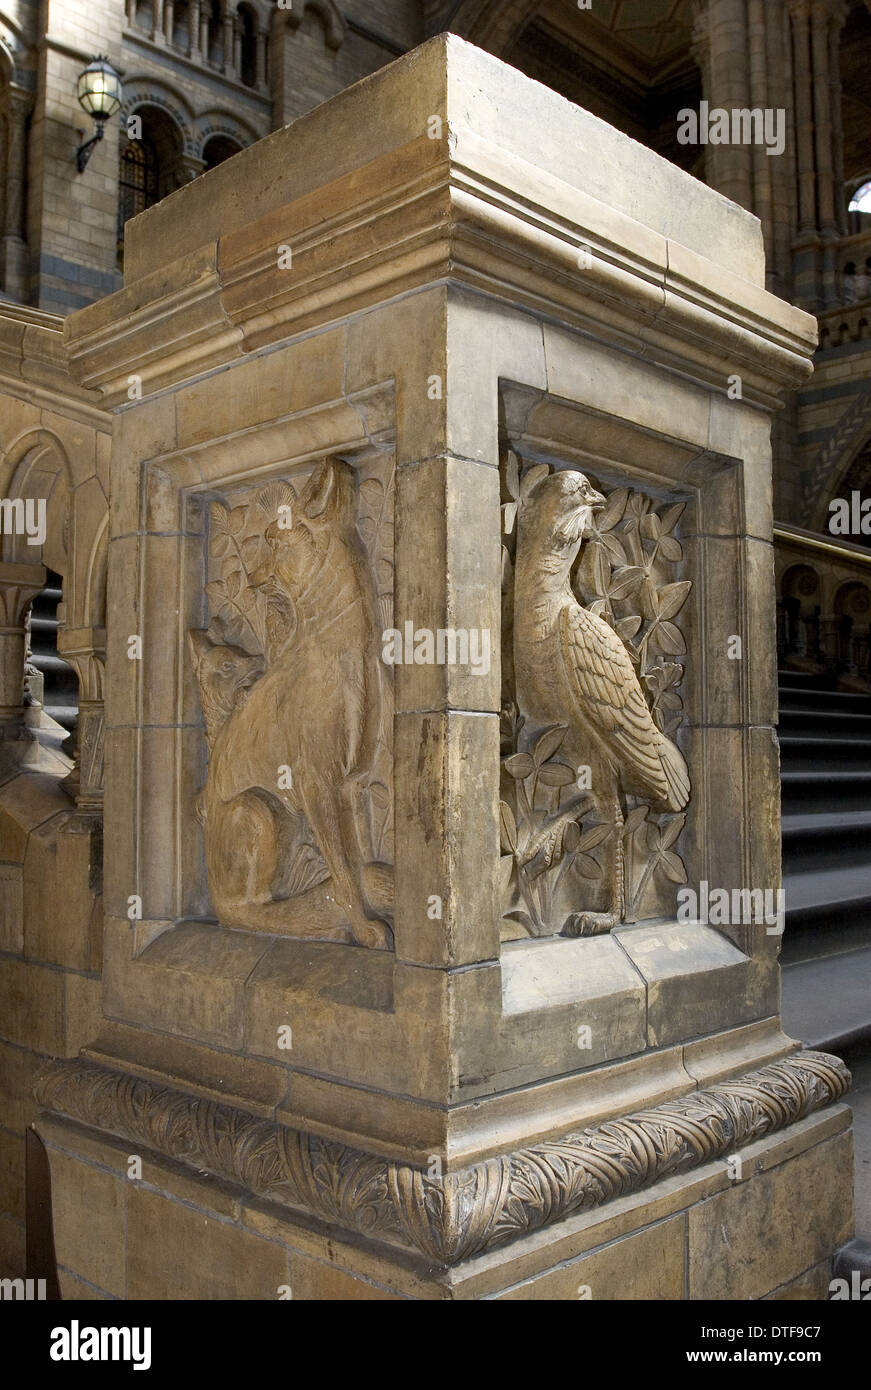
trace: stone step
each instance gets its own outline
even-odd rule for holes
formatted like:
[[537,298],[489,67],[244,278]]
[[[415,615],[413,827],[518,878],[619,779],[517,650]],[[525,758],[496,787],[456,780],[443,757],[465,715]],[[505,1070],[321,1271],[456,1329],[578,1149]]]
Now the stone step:
[[782,1008],[784,1028],[789,1035],[800,1039],[806,1046],[835,1052],[871,1038],[871,945],[818,958],[785,964],[782,973]]

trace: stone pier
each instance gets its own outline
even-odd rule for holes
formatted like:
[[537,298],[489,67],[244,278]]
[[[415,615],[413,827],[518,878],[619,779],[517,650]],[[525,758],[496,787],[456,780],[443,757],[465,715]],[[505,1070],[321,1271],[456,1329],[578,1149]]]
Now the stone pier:
[[[710,1299],[826,1296],[833,1253],[852,1233],[852,1146],[845,1066],[784,1036],[779,1019],[780,876],[770,429],[782,393],[809,377],[816,322],[766,291],[763,237],[757,218],[589,114],[459,39],[441,36],[198,179],[127,226],[124,289],[66,321],[71,370],[113,413],[106,650],[103,1026],[78,1058],[49,1066],[38,1083],[62,1290],[125,1298]],[[758,67],[724,75],[728,93],[756,89]],[[754,176],[735,162],[736,194]]]

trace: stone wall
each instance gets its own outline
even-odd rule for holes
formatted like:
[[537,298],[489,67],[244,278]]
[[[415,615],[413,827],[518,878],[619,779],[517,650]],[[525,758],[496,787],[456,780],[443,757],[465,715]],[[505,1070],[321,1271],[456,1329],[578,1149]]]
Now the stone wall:
[[[73,385],[66,368],[60,321],[39,312],[5,307],[0,312],[0,498],[46,502],[46,537],[41,545],[6,531],[0,538],[0,916],[0,1267],[6,1276],[24,1273],[24,1134],[36,1111],[33,1090],[35,1074],[48,1058],[73,1057],[90,1038],[99,1020],[102,947],[102,671],[105,641],[106,528],[108,517],[109,422],[91,393]],[[73,768],[45,731],[38,707],[23,705],[24,627],[29,602],[43,588],[47,568],[63,577],[59,647],[80,675],[78,754]]]

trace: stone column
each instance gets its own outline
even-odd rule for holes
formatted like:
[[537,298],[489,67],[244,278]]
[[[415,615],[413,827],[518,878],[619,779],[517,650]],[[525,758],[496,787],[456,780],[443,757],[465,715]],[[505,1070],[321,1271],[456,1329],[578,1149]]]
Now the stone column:
[[235,76],[240,79],[242,72],[242,30],[241,21],[238,16],[234,18],[233,29],[233,63]]
[[256,79],[258,88],[265,91],[267,87],[267,52],[268,30],[264,28],[258,28],[257,34],[256,65]]
[[830,106],[832,119],[835,219],[840,235],[846,235],[848,231],[847,203],[844,187],[844,148],[842,114],[842,90],[840,64],[840,39],[847,12],[845,4],[839,2],[834,5],[829,24],[829,44]]
[[783,0],[767,0],[763,5],[766,29],[767,73],[769,101],[776,110],[785,112],[786,132],[786,150],[782,158],[772,158],[772,196],[774,289],[782,298],[790,299],[792,291],[792,241],[797,229],[795,174],[795,119],[791,56],[790,22]]
[[793,37],[799,207],[799,233],[812,233],[816,228],[816,200],[814,154],[813,109],[810,38],[810,13],[808,0],[790,0],[790,13]]
[[32,96],[12,86],[9,91],[8,116],[8,132],[2,255],[2,283],[7,294],[13,298],[25,298],[27,293],[28,263],[25,229],[28,117],[32,106]]
[[164,23],[164,0],[153,0],[153,18],[152,37],[153,41],[161,44],[165,44]]
[[189,11],[189,56],[193,59],[198,59],[201,54],[200,29],[201,21],[201,0],[190,0]]
[[28,761],[34,749],[34,736],[24,723],[24,673],[26,642],[26,611],[29,604],[45,585],[45,568],[40,564],[34,565],[0,561],[0,774],[5,774],[11,769]]
[[164,21],[163,30],[167,44],[173,44],[174,22],[174,0],[164,0]]
[[125,10],[126,16],[126,22],[129,27],[134,27],[136,18],[136,0],[126,0]]
[[[753,202],[752,209],[761,220],[765,247],[768,283],[771,284],[775,274],[773,193],[772,184],[774,157],[769,155],[764,144],[756,143],[752,147],[753,185]],[[769,65],[766,39],[765,0],[748,0],[748,29],[750,90],[751,106],[764,111],[771,106],[768,79]]]
[[236,76],[235,57],[235,33],[234,16],[230,0],[224,0],[223,26],[224,32],[224,59],[223,70],[226,75]]
[[87,814],[101,812],[103,802],[104,685],[106,646],[106,629],[69,629],[61,627],[58,632],[58,652],[75,668],[79,681],[79,710],[77,730],[76,765],[68,780],[76,789],[75,797],[78,808]]
[[209,19],[210,11],[209,0],[201,0],[200,17],[199,46],[203,60],[207,59],[209,55]]
[[[750,95],[748,78],[749,58],[745,0],[709,0],[711,92],[710,99],[711,106],[731,110],[748,108]],[[741,145],[713,145],[709,147],[711,154],[712,182],[718,191],[749,209],[753,209],[752,147]]]

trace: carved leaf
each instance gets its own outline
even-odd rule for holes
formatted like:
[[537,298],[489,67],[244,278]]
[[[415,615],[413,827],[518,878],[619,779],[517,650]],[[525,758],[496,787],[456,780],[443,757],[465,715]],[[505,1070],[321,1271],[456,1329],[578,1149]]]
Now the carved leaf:
[[677,854],[671,851],[663,851],[660,857],[658,865],[672,882],[682,884],[687,882],[687,873],[683,862]]
[[367,478],[360,485],[360,494],[370,508],[374,511],[380,511],[384,500],[384,486],[380,479],[374,478]]
[[213,609],[217,609],[226,602],[227,594],[224,583],[220,579],[206,584],[205,591],[209,598]]
[[502,505],[503,522],[502,529],[504,534],[508,535],[512,533],[518,509],[518,504],[514,502]]
[[592,826],[583,833],[578,844],[578,848],[583,851],[597,848],[610,836],[612,827],[606,824],[600,824]]
[[535,742],[532,752],[535,766],[540,768],[542,764],[555,754],[564,741],[568,728],[567,724],[558,724],[544,730]]
[[673,505],[668,508],[661,514],[660,521],[662,533],[665,534],[672,531],[686,507],[686,503],[679,503]]
[[654,513],[649,512],[642,517],[640,527],[642,536],[646,539],[657,541],[660,537],[662,529],[660,518]]
[[669,822],[663,829],[660,843],[662,849],[667,849],[675,843],[683,829],[686,822],[686,815],[679,815]]
[[369,548],[374,544],[377,537],[377,526],[375,520],[371,517],[361,517],[358,521],[358,530],[365,545]]
[[651,641],[656,643],[660,649],[669,654],[678,655],[686,653],[686,644],[682,634],[676,626],[669,622],[660,622],[651,633]]
[[369,785],[369,795],[374,806],[383,811],[389,808],[391,799],[389,791],[387,787],[381,783],[374,782]]
[[612,564],[616,566],[623,566],[627,565],[628,561],[625,551],[616,536],[612,534],[603,534],[600,539],[602,545],[607,553]]
[[519,908],[510,910],[503,915],[508,919],[517,922],[521,925],[531,934],[536,934],[536,929],[535,924],[528,913]]
[[268,485],[258,492],[256,500],[258,508],[267,519],[273,520],[278,516],[279,506],[291,506],[291,515],[298,497],[292,485],[286,481],[280,481]]
[[684,605],[692,588],[692,581],[685,580],[663,586],[659,593],[659,616],[664,619],[673,618],[681,609]]
[[629,488],[619,488],[610,493],[607,499],[605,507],[597,514],[596,527],[597,531],[602,534],[611,530],[618,524],[623,517],[629,495]]
[[664,536],[660,539],[659,548],[661,556],[670,562],[677,563],[683,559],[683,550],[679,542],[674,538],[670,536]]
[[244,528],[247,520],[248,510],[246,506],[242,505],[233,508],[229,513],[228,521],[229,529],[233,535],[238,535]]
[[560,763],[550,763],[541,767],[539,773],[539,780],[543,785],[556,788],[571,785],[575,780],[575,772],[571,767]]
[[506,483],[511,497],[518,503],[521,498],[518,460],[515,453],[509,451],[507,455],[506,468]]
[[211,543],[211,552],[217,558],[222,558],[232,552],[232,542],[230,536],[220,532],[213,535]]
[[616,630],[619,636],[625,641],[633,638],[637,635],[642,623],[642,618],[638,615],[634,615],[621,619],[616,624]]
[[645,821],[647,817],[649,808],[646,806],[642,805],[634,808],[626,818],[623,828],[622,837],[626,839],[635,833]]
[[535,764],[532,757],[527,753],[518,753],[506,759],[503,765],[511,777],[517,780],[523,780],[535,770]]
[[572,821],[566,824],[563,841],[564,848],[567,853],[573,853],[580,848],[581,840],[581,834],[580,829],[576,821]]
[[645,577],[644,571],[641,567],[633,566],[626,566],[615,572],[608,589],[608,597],[614,600],[623,599],[636,592],[641,585]]
[[229,512],[226,506],[219,502],[214,502],[210,509],[210,515],[211,527],[213,531],[219,534],[229,534],[230,529],[229,522]]
[[517,827],[512,809],[505,801],[499,801],[501,841],[504,850],[513,855],[517,848]]
[[598,879],[602,877],[602,869],[598,862],[591,856],[583,853],[576,853],[573,863],[583,877],[590,879]]
[[242,569],[235,569],[228,573],[225,578],[227,593],[230,599],[235,599],[239,593],[242,586]]
[[503,899],[507,896],[509,890],[515,862],[513,855],[507,855],[500,858],[499,870],[501,895]]
[[529,469],[524,476],[521,485],[521,500],[526,501],[532,491],[543,478],[549,475],[550,469],[547,464],[538,464]]

